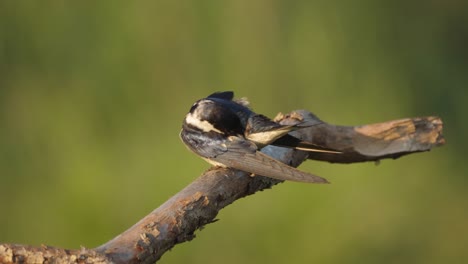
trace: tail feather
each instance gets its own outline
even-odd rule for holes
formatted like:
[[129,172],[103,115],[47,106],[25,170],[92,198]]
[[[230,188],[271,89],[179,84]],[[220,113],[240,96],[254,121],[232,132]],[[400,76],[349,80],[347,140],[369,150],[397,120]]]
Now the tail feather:
[[312,152],[320,152],[338,154],[343,153],[339,151],[334,149],[333,149],[321,146],[320,145],[309,142],[303,141],[295,137],[288,134],[282,137],[271,143],[273,145],[283,147],[292,148],[305,151]]

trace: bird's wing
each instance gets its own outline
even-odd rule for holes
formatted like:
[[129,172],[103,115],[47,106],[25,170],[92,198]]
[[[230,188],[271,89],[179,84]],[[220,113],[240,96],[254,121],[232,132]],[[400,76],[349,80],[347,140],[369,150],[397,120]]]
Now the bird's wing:
[[208,96],[207,98],[217,98],[230,101],[233,99],[234,95],[235,94],[231,91],[227,91],[223,92],[216,92]]
[[262,115],[258,114],[257,115],[251,116],[248,121],[245,132],[245,137],[249,140],[257,144],[260,148],[271,144],[277,146],[297,149],[309,152],[323,152],[337,154],[342,153],[334,149],[327,148],[310,142],[303,141],[287,133],[292,131],[305,128],[316,125],[318,123],[310,124],[306,123],[306,122],[295,125],[282,125],[277,123]]
[[[223,140],[224,140],[223,136],[213,131],[203,133],[188,126],[180,132],[180,137],[187,147],[196,154],[205,158],[210,158],[215,157],[224,153],[228,150],[226,144],[222,144]],[[206,140],[208,134],[210,134],[212,140]]]
[[251,116],[248,120],[245,131],[245,137],[249,140],[254,142],[261,147],[268,145],[278,139],[282,137],[294,129],[294,125],[281,125],[271,120],[268,117],[258,114]]
[[269,156],[258,151],[256,145],[251,142],[238,137],[232,139],[227,145],[227,151],[211,159],[229,167],[237,169],[251,173],[281,180],[286,180],[290,181],[314,183],[328,183],[327,179],[308,173],[304,172],[283,163]]

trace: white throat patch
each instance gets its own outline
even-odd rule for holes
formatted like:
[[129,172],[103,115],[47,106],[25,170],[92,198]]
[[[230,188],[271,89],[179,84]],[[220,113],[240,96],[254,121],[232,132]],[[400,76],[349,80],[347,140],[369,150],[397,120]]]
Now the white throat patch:
[[205,120],[199,120],[198,118],[194,117],[192,113],[188,113],[185,119],[185,120],[187,123],[203,131],[204,132],[208,132],[213,131],[218,133],[223,134],[223,132],[215,128],[212,124]]

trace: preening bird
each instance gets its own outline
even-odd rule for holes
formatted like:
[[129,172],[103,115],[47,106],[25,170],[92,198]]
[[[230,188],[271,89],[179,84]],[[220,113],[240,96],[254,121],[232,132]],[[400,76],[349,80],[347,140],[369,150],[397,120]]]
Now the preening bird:
[[281,125],[262,115],[254,113],[249,107],[246,99],[233,100],[234,92],[227,91],[214,93],[205,98],[199,100],[194,103],[185,117],[180,135],[181,139],[189,149],[213,165],[233,168],[255,174],[282,180],[316,183],[329,183],[326,179],[297,169],[287,165],[259,151],[265,146],[270,145],[297,149],[312,152],[321,152],[340,153],[340,152],[303,141],[289,134],[293,130],[309,127],[308,123],[300,123],[296,125]]

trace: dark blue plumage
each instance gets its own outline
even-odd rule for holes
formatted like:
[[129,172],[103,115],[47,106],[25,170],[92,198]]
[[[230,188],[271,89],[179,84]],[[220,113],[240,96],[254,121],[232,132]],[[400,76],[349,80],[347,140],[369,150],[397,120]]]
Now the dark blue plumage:
[[265,116],[254,113],[248,106],[248,102],[244,99],[238,100],[233,100],[234,92],[222,92],[212,94],[206,98],[199,100],[193,104],[183,123],[180,135],[182,140],[187,146],[192,151],[214,165],[234,168],[252,173],[282,180],[322,183],[327,183],[325,179],[296,169],[280,162],[258,151],[269,144],[311,151],[337,152],[302,141],[288,134],[292,130],[301,128],[297,126],[285,126],[275,123]]

